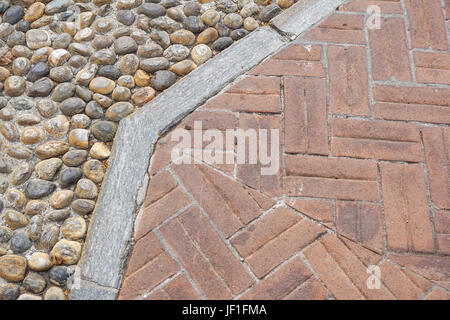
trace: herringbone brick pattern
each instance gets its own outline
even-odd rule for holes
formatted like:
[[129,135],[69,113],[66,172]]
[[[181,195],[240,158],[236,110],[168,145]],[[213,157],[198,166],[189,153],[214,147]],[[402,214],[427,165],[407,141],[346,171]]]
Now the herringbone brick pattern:
[[[408,0],[374,1],[358,0],[349,2],[292,45],[266,60],[189,116],[178,126],[193,133],[194,121],[202,121],[203,129],[279,129],[281,133],[281,166],[274,175],[261,175],[262,164],[217,164],[204,158],[202,163],[177,165],[171,162],[172,142],[170,133],[159,140],[151,163],[149,188],[143,210],[136,223],[136,243],[130,259],[120,295],[123,299],[450,299],[450,62],[449,39],[450,0]],[[368,5],[380,5],[382,15],[381,29],[369,30],[366,25]],[[370,289],[367,284],[369,266],[379,266],[381,284],[378,289]],[[235,158],[236,141],[223,147],[222,154]],[[208,142],[196,148],[208,149]]]

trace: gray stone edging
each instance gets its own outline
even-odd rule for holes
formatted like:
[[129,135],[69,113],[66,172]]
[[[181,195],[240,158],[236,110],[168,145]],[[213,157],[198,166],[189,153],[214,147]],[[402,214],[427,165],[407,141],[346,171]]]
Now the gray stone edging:
[[[273,22],[276,28],[264,27],[255,31],[186,76],[135,113],[121,121],[115,139],[107,171],[89,229],[82,257],[78,266],[70,298],[74,300],[112,299],[116,297],[121,284],[122,274],[129,250],[135,215],[143,199],[138,199],[139,190],[145,190],[148,182],[146,175],[153,148],[161,134],[220,91],[229,83],[255,66],[292,40],[291,35],[297,35],[305,30],[305,24],[299,24],[297,20],[304,20],[314,24],[333,10],[345,0],[299,0],[299,2],[281,14],[284,18],[275,18]],[[322,14],[317,14],[317,1],[324,5]],[[310,7],[298,6],[302,2],[308,3]],[[281,36],[278,30],[284,34],[288,34],[290,39]]]

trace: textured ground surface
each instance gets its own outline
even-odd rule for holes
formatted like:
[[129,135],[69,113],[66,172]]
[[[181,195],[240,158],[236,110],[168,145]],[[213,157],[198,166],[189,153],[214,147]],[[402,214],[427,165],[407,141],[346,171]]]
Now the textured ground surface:
[[[120,293],[121,299],[396,299],[450,299],[450,185],[449,181],[450,135],[450,60],[448,31],[450,14],[450,2],[437,0],[406,0],[402,1],[352,1],[289,47],[257,66],[231,87],[210,100],[184,120],[177,128],[193,129],[194,120],[202,120],[203,129],[280,129],[282,167],[274,176],[260,176],[260,165],[171,164],[172,141],[170,133],[159,141],[152,159],[150,170],[151,177],[146,201],[136,223],[135,244]],[[368,30],[364,23],[366,7],[370,4],[380,5],[383,16],[380,30]],[[369,289],[367,268],[371,264],[379,267],[381,284],[379,289]],[[225,153],[236,153],[236,144],[224,149]]]

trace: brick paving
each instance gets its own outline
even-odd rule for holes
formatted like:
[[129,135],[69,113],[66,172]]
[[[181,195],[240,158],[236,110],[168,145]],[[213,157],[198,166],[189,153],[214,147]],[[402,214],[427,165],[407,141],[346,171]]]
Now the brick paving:
[[[216,164],[210,161],[194,164],[175,164],[171,162],[172,142],[170,133],[161,138],[156,146],[150,168],[150,182],[144,207],[137,219],[134,246],[120,293],[120,299],[450,299],[450,101],[449,0],[364,1],[350,1],[293,44],[261,63],[227,89],[211,99],[177,125],[192,132],[194,121],[202,121],[203,129],[279,129],[281,133],[281,168],[273,175],[261,175],[262,164]],[[379,5],[382,13],[381,30],[367,30],[365,10],[369,4]],[[379,266],[381,283],[378,289],[368,289],[368,266]],[[223,155],[236,155],[236,142],[223,147]]]

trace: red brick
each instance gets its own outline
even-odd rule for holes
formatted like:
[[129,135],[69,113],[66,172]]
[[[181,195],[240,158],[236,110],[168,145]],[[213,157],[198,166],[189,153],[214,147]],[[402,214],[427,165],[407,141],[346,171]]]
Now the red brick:
[[348,202],[338,201],[336,204],[336,231],[346,237],[378,252],[382,252],[383,246],[383,228],[381,211],[381,207],[377,204],[371,204],[355,202]]
[[288,294],[306,280],[311,277],[311,272],[301,260],[299,257],[296,257],[281,267],[275,272],[265,279],[253,287],[245,294],[240,298],[246,300],[270,300],[281,299]]
[[404,300],[409,299],[416,300],[420,298],[423,292],[420,288],[416,286],[412,280],[398,267],[388,261],[384,261],[379,265],[381,273],[381,280],[390,290],[398,299]]
[[424,299],[427,300],[450,300],[450,294],[442,289],[440,288],[435,288],[434,290],[427,295]]
[[435,214],[434,219],[433,219],[435,227],[435,231],[438,233],[443,233],[450,234],[450,211],[436,211]]
[[338,9],[341,11],[367,12],[368,7],[373,5],[378,6],[381,10],[380,14],[403,14],[401,3],[397,0],[391,0],[393,1],[386,0],[378,1],[374,0],[368,1],[370,0],[355,0],[345,4]]
[[263,210],[267,210],[271,208],[275,203],[276,202],[272,199],[259,192],[256,191],[249,188],[245,188],[249,194],[257,203],[259,207]]
[[209,299],[231,299],[231,294],[229,289],[225,284],[222,279],[220,279],[209,262],[194,244],[183,228],[181,223],[175,218],[161,228],[160,232],[163,238],[175,253],[183,266],[205,296]]
[[319,25],[320,28],[332,28],[346,30],[362,30],[364,27],[364,17],[360,15],[337,14],[333,14],[327,18],[322,22]]
[[234,237],[231,241],[232,244],[243,257],[247,257],[263,246],[267,242],[275,238],[283,232],[301,220],[301,217],[285,207],[279,207],[266,215],[256,222],[250,225],[245,229]]
[[450,89],[442,89],[426,87],[404,87],[382,86],[376,86],[373,90],[374,99],[383,102],[392,102],[410,104],[422,104],[431,105],[450,106]]
[[330,46],[328,49],[328,61],[329,87],[331,112],[337,114],[370,115],[370,109],[368,93],[368,81],[366,57],[366,52],[364,48],[356,47],[347,47]]
[[450,150],[450,130],[447,128],[432,128],[428,127],[422,129],[426,161],[428,171],[431,199],[436,206],[443,209],[450,209],[450,179],[448,167],[449,166]]
[[201,299],[187,278],[184,274],[180,274],[170,281],[164,288],[164,290],[172,300],[188,300]]
[[432,252],[434,248],[433,237],[427,202],[423,166],[411,164],[407,165],[386,163],[381,163],[381,176],[384,205],[384,213],[386,228],[386,237],[388,247],[393,250],[404,251]]
[[375,265],[381,260],[381,256],[373,251],[365,248],[360,245],[359,245],[354,242],[343,237],[338,236],[339,239],[346,245],[349,250],[351,250],[354,255],[358,257],[359,260],[367,267],[370,265]]
[[320,235],[325,230],[317,224],[304,219],[282,233],[274,239],[268,242],[248,257],[247,256],[246,260],[252,270],[258,278],[262,278],[269,272],[284,261],[305,247]]
[[169,300],[171,299],[169,295],[163,290],[161,289],[159,289],[157,290],[145,298],[144,300]]
[[317,200],[295,199],[286,199],[286,204],[300,212],[308,216],[325,224],[330,227],[332,226],[333,222],[333,205],[331,201],[325,200]]
[[450,84],[450,70],[432,69],[421,68],[417,67],[416,70],[416,78],[418,82],[429,83]]
[[324,245],[320,242],[316,242],[305,250],[303,253],[314,271],[326,286],[337,299],[345,299],[360,300],[365,298],[348,277],[339,265],[328,252]]
[[171,160],[171,156],[172,148],[166,144],[162,143],[161,140],[156,145],[155,150],[151,158],[150,173],[150,175],[154,175],[159,171],[166,166],[170,164]]
[[294,44],[274,55],[271,59],[280,60],[299,60],[318,61],[321,59],[322,53],[322,46],[303,45],[305,46]]
[[201,207],[205,210],[213,221],[227,238],[243,226],[243,224],[240,220],[237,212],[233,211],[234,208],[229,206],[224,196],[208,179],[200,169],[198,165],[186,164],[182,164],[173,167],[174,172],[182,181],[184,185],[192,195],[199,203]]
[[397,120],[414,121],[435,123],[450,124],[450,110],[448,107],[428,105],[412,104],[390,103],[377,103],[374,107],[374,114],[376,119]]
[[389,293],[385,286],[381,284],[380,288],[376,290],[370,290],[367,286],[367,280],[369,276],[366,266],[335,236],[331,235],[325,235],[320,241],[327,251],[329,255],[331,255],[340,268],[349,276],[352,282],[367,299],[394,299],[393,295]]
[[446,20],[450,20],[450,0],[444,0],[444,5]]
[[297,76],[320,77],[324,77],[324,71],[322,63],[319,61],[297,60],[288,60],[270,59],[265,61],[250,71],[249,74],[260,75],[285,76]]
[[192,130],[196,121],[200,121],[202,126],[202,130],[206,130],[211,129],[220,130],[233,129],[235,128],[236,118],[235,114],[226,112],[217,112],[201,111],[199,110],[188,115],[183,121],[179,127],[181,127],[187,130]]
[[450,54],[446,53],[426,52],[414,52],[414,60],[416,67],[420,67],[434,69],[443,69],[450,70]]
[[393,78],[400,81],[409,81],[412,79],[410,65],[405,27],[403,19],[399,18],[384,19],[381,29],[373,29],[369,30],[369,39],[372,61],[372,75],[374,80],[390,80]]
[[436,235],[437,241],[437,246],[438,250],[440,253],[450,255],[450,234],[438,234]]
[[174,274],[179,270],[179,266],[173,258],[166,252],[164,252],[133,274],[125,279],[122,286],[119,299],[127,300],[134,299],[143,294],[151,290],[167,278]]
[[150,180],[149,185],[144,204],[144,207],[148,207],[150,205],[154,202],[158,200],[178,186],[178,184],[174,178],[171,175],[169,171],[165,170],[151,177]]
[[328,292],[326,288],[315,278],[311,277],[288,295],[283,299],[290,300],[325,300],[328,296]]
[[351,180],[343,179],[312,177],[299,177],[289,176],[284,179],[285,188],[287,196],[300,196],[335,199],[350,200],[379,201],[378,185],[376,181]]
[[137,240],[143,236],[150,231],[155,228],[164,221],[188,205],[191,201],[188,197],[182,190],[180,187],[178,187],[161,199],[150,206],[144,209],[142,216],[140,220],[138,230],[136,236]]
[[128,264],[127,272],[127,276],[133,273],[164,251],[164,249],[161,243],[155,234],[152,232],[146,235],[137,241],[133,249],[132,255]]
[[448,42],[443,14],[441,6],[440,0],[429,0],[425,1],[419,0],[405,0],[405,6],[407,11],[410,29],[411,44],[413,48],[429,48],[437,50],[448,50]]
[[285,152],[305,153],[328,155],[328,141],[327,118],[325,81],[320,79],[308,79],[286,78],[284,83],[285,87]]
[[195,207],[182,214],[178,218],[186,231],[197,244],[199,248],[211,264],[215,270],[227,284],[233,294],[238,294],[253,284],[254,281],[230,250],[220,238],[218,234],[204,216],[201,214],[199,209]]
[[361,158],[372,158],[382,160],[393,160],[417,162],[422,160],[422,148],[420,144],[420,140],[419,129],[416,125],[393,122],[358,120],[354,119],[333,119],[331,123],[331,135],[332,133],[331,148],[332,154],[336,156],[343,156]]

